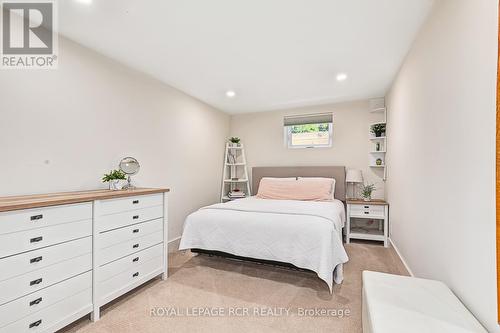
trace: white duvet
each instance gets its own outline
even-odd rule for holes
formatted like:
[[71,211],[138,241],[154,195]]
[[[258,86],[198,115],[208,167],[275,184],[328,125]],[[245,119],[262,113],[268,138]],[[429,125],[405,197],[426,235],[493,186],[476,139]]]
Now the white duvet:
[[349,260],[342,244],[341,234],[345,219],[344,204],[340,201],[336,200],[332,202],[314,202],[304,201],[259,199],[252,197],[204,207],[189,215],[186,219],[179,249],[181,250],[197,248],[224,252],[240,256],[291,263],[296,266],[314,271],[323,280],[327,283],[331,292],[333,281],[340,284],[343,278],[341,265]]

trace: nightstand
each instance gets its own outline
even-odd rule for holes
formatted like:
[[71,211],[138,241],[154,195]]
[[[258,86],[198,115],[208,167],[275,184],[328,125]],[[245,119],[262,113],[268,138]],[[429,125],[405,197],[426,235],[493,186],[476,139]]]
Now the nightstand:
[[384,247],[388,247],[388,212],[389,204],[382,200],[374,200],[368,201],[348,199],[347,204],[346,238],[346,243],[350,243],[350,239],[359,239],[380,241],[384,241]]

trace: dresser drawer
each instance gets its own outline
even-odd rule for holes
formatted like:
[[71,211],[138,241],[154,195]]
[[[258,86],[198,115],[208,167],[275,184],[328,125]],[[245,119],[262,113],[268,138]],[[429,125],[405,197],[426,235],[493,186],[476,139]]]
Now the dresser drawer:
[[98,250],[99,265],[103,265],[110,262],[140,251],[144,249],[163,242],[163,231],[159,231],[154,233],[140,237],[130,240],[105,248]]
[[151,195],[146,195],[130,197],[114,199],[102,200],[100,210],[102,215],[114,214],[133,210],[151,207],[158,206],[163,206],[163,194],[155,194]]
[[359,216],[367,215],[382,216],[382,218],[385,214],[385,206],[383,205],[371,205],[367,204],[365,205],[351,205],[351,214],[354,215],[361,215]]
[[64,326],[68,319],[74,317],[75,315],[82,316],[91,312],[92,306],[92,289],[87,289],[52,305],[40,311],[23,318],[11,324],[0,328],[0,333],[48,332],[46,333],[52,332]]
[[[156,257],[135,267],[132,267],[107,280],[97,284],[97,289],[98,297],[100,300],[105,302],[112,294],[117,293],[131,285],[136,286],[154,277],[154,274],[160,274],[163,270],[162,266],[163,262],[163,257]],[[112,296],[118,296],[117,294]]]
[[0,305],[26,295],[42,289],[49,286],[92,269],[92,254],[90,253],[85,255],[67,260],[63,262],[56,264],[19,276],[0,282]]
[[88,289],[92,288],[92,272],[87,272],[74,277],[39,291],[7,303],[0,307],[0,328],[23,318],[50,306],[56,303]]
[[7,234],[0,235],[0,258],[24,252],[29,251],[56,244],[79,238],[83,238],[92,234],[92,220],[84,220],[82,221],[68,223],[30,230]]
[[98,239],[99,248],[105,248],[111,246],[133,239],[157,232],[163,232],[163,220],[162,218],[154,220],[145,222],[114,230],[105,232],[99,234],[99,241]]
[[0,259],[0,282],[7,279],[49,266],[73,258],[92,252],[92,239],[89,235],[88,237],[75,240],[57,245],[51,246],[28,252]]
[[99,272],[97,276],[98,282],[102,282],[109,279],[114,276],[124,271],[130,270],[135,267],[138,267],[144,263],[149,261],[155,258],[159,257],[163,258],[163,244],[159,244],[143,250],[128,256],[104,265],[99,268]]
[[163,206],[155,206],[153,207],[146,208],[130,211],[109,215],[99,217],[98,222],[97,228],[99,232],[104,232],[110,230],[115,229],[150,220],[157,219],[163,217]]
[[0,234],[4,234],[28,230],[35,228],[39,228],[71,222],[92,219],[92,203],[82,203],[80,204],[67,205],[15,211],[0,213]]

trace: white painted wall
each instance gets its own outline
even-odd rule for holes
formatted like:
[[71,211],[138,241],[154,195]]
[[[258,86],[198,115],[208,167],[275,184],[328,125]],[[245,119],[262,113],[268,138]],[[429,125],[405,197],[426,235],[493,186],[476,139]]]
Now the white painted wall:
[[34,193],[104,188],[100,180],[104,172],[116,167],[122,157],[135,156],[141,164],[140,173],[134,178],[138,186],[171,187],[169,221],[170,239],[180,236],[185,216],[201,206],[217,202],[219,193],[225,140],[229,133],[229,116],[156,80],[132,70],[61,37],[59,47],[59,68],[55,70],[3,70],[0,74],[0,196]]
[[427,22],[422,28],[391,89],[387,99],[389,110],[388,126],[390,141],[388,160],[389,172],[387,191],[391,209],[392,239],[416,276],[444,281],[486,327],[491,332],[500,332],[496,316],[495,206],[495,113],[497,34],[497,0],[440,0],[436,4]]
[[[382,179],[382,171],[368,168],[369,162],[370,141],[368,140],[370,123],[382,120],[381,115],[369,113],[369,101],[359,101],[354,102],[267,112],[251,113],[231,116],[231,135],[240,137],[246,148],[248,166],[285,166],[344,165],[348,168],[362,169],[365,180],[376,184],[378,190],[373,194],[376,199],[384,196],[384,183]],[[283,119],[284,115],[291,115],[317,113],[324,113],[333,111],[334,117],[334,129],[333,144],[331,148],[288,149],[284,142]]]

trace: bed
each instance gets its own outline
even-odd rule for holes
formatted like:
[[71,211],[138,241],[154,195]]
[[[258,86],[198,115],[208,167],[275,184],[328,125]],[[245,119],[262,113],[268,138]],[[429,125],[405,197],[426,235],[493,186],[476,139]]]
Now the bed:
[[259,199],[255,197],[246,198],[204,207],[186,217],[179,250],[195,249],[199,252],[222,253],[237,257],[268,262],[290,264],[296,267],[313,271],[326,283],[331,291],[334,283],[341,283],[343,279],[342,265],[349,260],[342,243],[342,231],[345,221],[345,211],[343,201],[345,201],[345,167],[253,167],[252,172],[253,191],[257,194],[260,181],[263,177],[287,178],[292,177],[322,177],[335,179],[335,200],[326,202],[287,200]]

